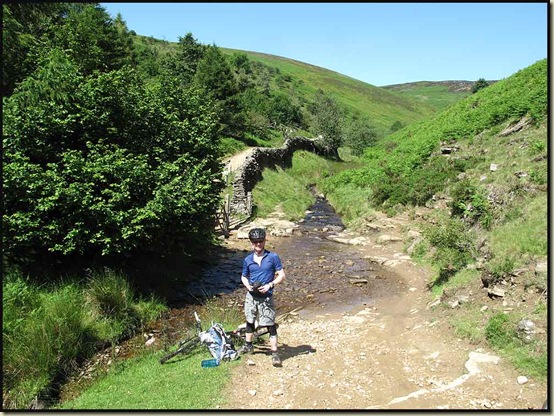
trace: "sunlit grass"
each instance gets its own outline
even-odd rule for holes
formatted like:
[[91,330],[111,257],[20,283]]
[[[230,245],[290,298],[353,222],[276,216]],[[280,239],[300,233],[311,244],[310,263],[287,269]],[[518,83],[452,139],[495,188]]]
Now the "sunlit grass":
[[163,365],[159,364],[159,354],[154,353],[120,363],[113,368],[100,380],[95,383],[78,397],[61,405],[59,410],[193,410],[214,409],[224,401],[222,392],[228,379],[230,368],[240,364],[240,361],[225,363],[213,368],[201,368],[201,360],[211,358],[206,348],[199,352],[188,357],[178,357]]

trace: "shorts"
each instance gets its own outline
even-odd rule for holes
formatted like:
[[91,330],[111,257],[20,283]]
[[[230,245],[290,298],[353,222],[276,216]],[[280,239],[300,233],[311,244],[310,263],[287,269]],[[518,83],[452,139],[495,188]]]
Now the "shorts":
[[261,297],[255,297],[249,292],[247,292],[245,302],[244,309],[247,322],[254,323],[257,318],[259,326],[270,326],[275,325],[275,320],[276,312],[274,304],[273,296]]

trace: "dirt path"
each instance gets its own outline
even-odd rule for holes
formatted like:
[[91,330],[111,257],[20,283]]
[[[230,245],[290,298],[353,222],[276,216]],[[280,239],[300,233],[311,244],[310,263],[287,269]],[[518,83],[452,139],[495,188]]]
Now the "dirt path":
[[[340,305],[330,303],[305,308],[281,321],[279,331],[283,368],[271,367],[267,345],[259,347],[254,354],[242,357],[242,362],[235,370],[227,395],[230,409],[511,409],[539,409],[546,397],[546,387],[530,378],[525,383],[510,365],[493,352],[456,337],[439,310],[431,307],[432,298],[426,287],[429,277],[429,271],[415,265],[402,251],[402,241],[389,240],[389,244],[374,244],[380,233],[371,237],[372,243],[358,248],[361,256],[383,265],[398,275],[405,284],[397,294],[380,297],[370,304],[362,303],[341,312]],[[395,224],[382,217],[381,222],[388,235],[400,235],[405,218],[398,218]],[[297,272],[289,274],[286,284],[280,290],[290,290],[298,276]],[[277,304],[280,294],[276,292]]]
[[249,148],[232,156],[225,161],[225,172],[230,173],[235,171],[244,164],[244,160],[253,152],[255,148]]

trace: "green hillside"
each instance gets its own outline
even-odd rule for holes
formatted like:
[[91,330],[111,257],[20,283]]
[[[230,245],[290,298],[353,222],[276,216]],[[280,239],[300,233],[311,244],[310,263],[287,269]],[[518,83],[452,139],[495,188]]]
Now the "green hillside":
[[437,82],[421,81],[417,82],[392,85],[381,87],[392,93],[397,94],[403,97],[409,97],[426,104],[434,108],[439,111],[460,100],[471,94],[471,89],[474,83],[469,81],[443,81]]
[[319,88],[333,96],[340,103],[352,111],[358,112],[368,117],[382,136],[387,132],[393,123],[399,121],[405,125],[427,118],[437,112],[432,106],[424,104],[411,97],[405,97],[385,90],[327,69],[290,59],[273,55],[261,53],[221,48],[229,54],[238,53],[245,53],[250,60],[262,63],[270,67],[277,68],[281,75],[292,77],[296,91],[310,99]]
[[[366,149],[364,156],[366,166],[361,169],[346,171],[324,181],[325,189],[341,213],[348,214],[351,206],[360,206],[369,202],[375,208],[393,213],[406,206],[424,206],[439,198],[447,202],[449,210],[438,224],[451,232],[450,238],[462,238],[462,234],[475,233],[473,242],[451,241],[449,247],[442,247],[445,241],[435,240],[433,245],[439,246],[436,256],[440,276],[447,267],[449,275],[454,275],[468,264],[477,260],[486,253],[486,269],[499,278],[547,255],[547,212],[546,195],[548,179],[547,162],[547,106],[548,100],[547,73],[548,63],[543,60],[454,104],[431,119],[407,127],[381,140],[376,146]],[[343,204],[338,196],[345,193],[348,188],[354,195],[363,193],[365,199],[355,203]]]

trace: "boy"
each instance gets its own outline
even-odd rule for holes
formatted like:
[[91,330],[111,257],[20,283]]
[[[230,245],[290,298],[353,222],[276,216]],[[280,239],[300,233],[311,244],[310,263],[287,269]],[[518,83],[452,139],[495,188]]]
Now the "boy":
[[285,273],[278,255],[265,249],[266,233],[263,228],[255,228],[248,232],[253,251],[244,260],[241,280],[247,290],[244,309],[246,318],[246,344],[240,349],[238,353],[248,353],[254,351],[252,342],[256,317],[259,321],[259,325],[267,327],[270,335],[270,345],[272,353],[272,365],[281,368],[282,363],[278,353],[277,342],[277,329],[275,325],[275,318],[276,312],[273,297],[273,290],[275,286],[285,280]]

